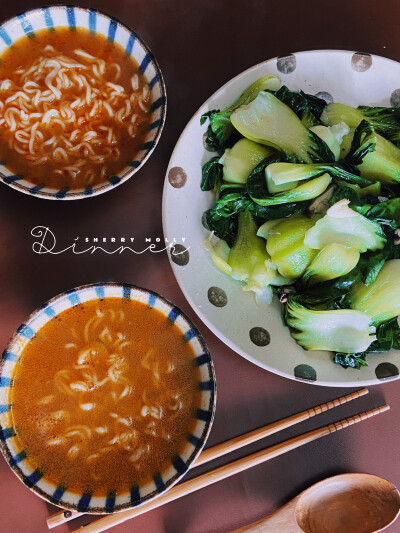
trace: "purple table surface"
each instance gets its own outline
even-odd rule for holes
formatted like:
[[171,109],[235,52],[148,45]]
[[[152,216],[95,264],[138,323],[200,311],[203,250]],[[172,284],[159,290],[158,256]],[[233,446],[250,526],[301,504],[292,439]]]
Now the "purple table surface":
[[[168,95],[167,122],[159,145],[143,169],[127,183],[104,195],[79,202],[51,202],[25,196],[4,185],[0,185],[0,346],[4,347],[17,326],[40,304],[66,289],[96,281],[122,281],[153,289],[176,303],[192,318],[202,331],[214,359],[218,383],[217,411],[208,446],[346,393],[345,389],[325,388],[288,380],[262,370],[243,359],[224,345],[197,319],[180,290],[171,270],[166,253],[118,256],[62,254],[58,256],[38,255],[32,251],[31,229],[38,225],[50,227],[57,237],[59,246],[71,244],[76,236],[131,237],[141,242],[146,237],[162,237],[161,212],[162,187],[169,157],[184,126],[203,101],[228,80],[250,66],[271,57],[308,49],[342,49],[364,51],[400,60],[400,35],[398,28],[400,5],[397,1],[341,0],[330,3],[319,0],[275,2],[264,0],[233,1],[225,0],[140,0],[96,1],[86,0],[86,4],[113,15],[137,31],[149,45],[159,62],[166,80]],[[132,531],[178,533],[222,532],[248,523],[270,513],[313,483],[331,475],[348,472],[366,472],[382,476],[400,486],[399,442],[400,438],[400,409],[399,382],[372,387],[368,396],[252,446],[247,451],[254,451],[316,427],[387,402],[392,406],[389,412],[313,443],[162,507],[115,528],[116,533]],[[31,493],[14,475],[1,456],[0,461],[0,531],[6,533],[41,533],[47,531],[45,518],[57,509]],[[38,5],[34,0],[14,0],[1,3],[0,16],[2,20]],[[90,521],[86,516],[57,529],[64,533]],[[399,524],[387,528],[388,533],[399,532]],[[244,451],[232,455],[229,459],[242,456]],[[222,465],[228,459],[215,462]]]

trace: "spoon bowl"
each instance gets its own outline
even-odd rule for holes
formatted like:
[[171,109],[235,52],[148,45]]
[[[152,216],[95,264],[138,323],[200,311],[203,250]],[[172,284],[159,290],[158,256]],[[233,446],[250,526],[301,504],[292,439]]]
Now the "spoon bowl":
[[393,522],[399,514],[400,506],[400,494],[392,483],[379,477],[367,474],[344,474],[327,479],[312,486],[299,497],[295,509],[295,518],[301,530],[305,533],[371,533],[381,531]]
[[385,529],[396,520],[400,511],[400,493],[393,484],[386,480],[373,475],[352,473],[334,476],[313,485],[291,501],[271,515],[251,524],[238,529],[234,533],[262,533],[319,533],[376,533]]

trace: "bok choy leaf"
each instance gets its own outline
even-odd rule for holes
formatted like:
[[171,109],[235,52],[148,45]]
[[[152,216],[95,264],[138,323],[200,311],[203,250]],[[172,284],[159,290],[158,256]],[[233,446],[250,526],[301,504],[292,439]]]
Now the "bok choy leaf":
[[355,128],[364,120],[369,121],[376,131],[398,146],[400,142],[400,108],[373,107],[367,106],[359,106],[357,109],[347,105],[339,103],[330,103],[324,110],[321,116],[322,123],[332,126],[343,121],[351,128]]
[[293,111],[270,92],[263,91],[248,105],[239,107],[231,116],[231,121],[234,127],[245,137],[258,143],[268,145],[283,152],[288,161],[309,163],[320,161],[330,162],[334,161],[334,154],[323,140],[303,125],[301,121]]
[[365,352],[376,338],[374,334],[375,330],[368,315],[360,311],[345,309],[318,311],[305,308],[289,297],[285,314],[286,322],[291,329],[293,338],[306,350],[326,350],[338,352],[350,353]]
[[277,268],[279,273],[286,278],[293,279],[299,278],[304,272],[315,256],[317,252],[304,244],[304,237],[307,231],[315,224],[316,218],[311,219],[301,215],[297,215],[280,221],[276,224],[269,224],[269,228],[264,227],[261,231],[261,234],[266,234],[267,239],[266,250],[271,257],[271,261]]
[[307,269],[303,276],[303,281],[312,284],[319,283],[341,277],[349,273],[357,264],[360,258],[360,252],[353,248],[340,244],[333,243],[325,246],[320,250]]
[[293,202],[304,202],[315,198],[322,194],[328,187],[332,179],[330,175],[325,173],[314,179],[310,180],[287,191],[273,195],[269,195],[263,198],[252,196],[253,201],[261,206],[269,206]]
[[230,118],[231,114],[240,106],[249,104],[253,100],[254,100],[260,91],[269,90],[277,90],[280,85],[280,79],[275,76],[266,76],[257,80],[230,106],[223,111],[213,110],[203,114],[200,120],[201,126],[209,119],[209,125],[207,130],[206,143],[210,150],[221,151],[227,147],[227,143],[234,131]]
[[320,249],[329,244],[335,243],[355,248],[360,252],[364,252],[367,250],[377,250],[383,248],[387,239],[382,229],[379,224],[366,218],[350,208],[348,200],[342,200],[329,208],[326,215],[316,223],[314,227],[309,230],[306,235],[304,241],[310,248]]
[[369,315],[374,325],[379,325],[384,322],[392,319],[396,317],[400,314],[400,259],[393,259],[386,262],[382,267],[374,282],[368,286],[361,282],[354,284],[350,292],[349,299],[352,309],[363,311]]

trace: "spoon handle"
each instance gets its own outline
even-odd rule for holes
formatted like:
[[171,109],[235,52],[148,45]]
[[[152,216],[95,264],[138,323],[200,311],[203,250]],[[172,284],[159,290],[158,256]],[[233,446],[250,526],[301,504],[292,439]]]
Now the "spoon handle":
[[298,525],[295,518],[295,508],[298,498],[297,497],[272,514],[253,523],[242,527],[229,533],[302,533],[302,529]]

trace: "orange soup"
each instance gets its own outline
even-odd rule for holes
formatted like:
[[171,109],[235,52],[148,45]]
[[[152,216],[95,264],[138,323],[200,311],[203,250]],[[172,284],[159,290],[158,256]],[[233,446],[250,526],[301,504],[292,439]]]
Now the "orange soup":
[[168,469],[174,456],[183,452],[187,442],[187,435],[194,430],[196,413],[201,401],[199,368],[194,363],[195,354],[189,343],[185,342],[181,331],[158,311],[138,302],[116,298],[106,298],[80,304],[63,312],[49,321],[26,346],[16,367],[11,395],[13,423],[21,444],[31,462],[57,484],[75,493],[87,492],[100,496],[114,491],[118,494],[128,492],[133,485],[142,485]]
[[9,170],[35,184],[52,188],[65,188],[74,189],[102,183],[125,168],[128,163],[134,160],[148,132],[150,121],[150,88],[137,63],[118,43],[111,43],[101,35],[91,33],[83,28],[72,31],[68,28],[57,28],[52,33],[47,30],[36,31],[34,37],[22,37],[0,57],[0,160]]

